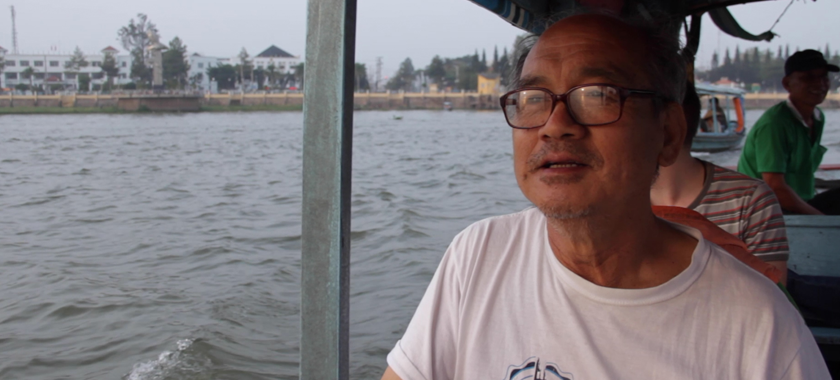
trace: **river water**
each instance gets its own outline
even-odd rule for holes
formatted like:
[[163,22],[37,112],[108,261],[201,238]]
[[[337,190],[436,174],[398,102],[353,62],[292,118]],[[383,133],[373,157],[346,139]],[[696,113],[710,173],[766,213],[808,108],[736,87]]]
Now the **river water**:
[[[302,113],[232,113],[228,114],[0,116],[0,379],[292,379],[298,377]],[[351,315],[351,372],[354,379],[379,378],[385,366],[385,357],[406,326],[449,241],[460,230],[480,218],[518,211],[529,205],[516,186],[512,171],[510,130],[497,112],[356,112],[355,119],[352,204]],[[829,122],[823,143],[830,148],[824,163],[840,163],[840,111],[826,111]],[[701,157],[725,166],[737,164],[738,150]],[[748,111],[748,120],[755,121],[761,111]]]

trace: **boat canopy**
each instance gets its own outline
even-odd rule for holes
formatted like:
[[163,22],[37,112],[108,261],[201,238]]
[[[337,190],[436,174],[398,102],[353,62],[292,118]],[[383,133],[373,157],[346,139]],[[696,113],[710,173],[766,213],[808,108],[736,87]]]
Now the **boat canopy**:
[[739,88],[721,86],[697,82],[695,85],[696,90],[699,95],[725,95],[738,97],[742,97],[745,93],[745,91]]
[[723,32],[738,38],[754,41],[768,41],[776,35],[769,31],[755,35],[744,30],[726,8],[727,6],[768,0],[470,0],[478,5],[491,11],[515,26],[526,31],[537,34],[541,33],[546,26],[545,20],[553,19],[567,12],[573,11],[578,8],[599,9],[621,15],[637,14],[644,15],[652,10],[666,13],[676,18],[683,19],[688,16],[697,15],[708,12],[712,20]]

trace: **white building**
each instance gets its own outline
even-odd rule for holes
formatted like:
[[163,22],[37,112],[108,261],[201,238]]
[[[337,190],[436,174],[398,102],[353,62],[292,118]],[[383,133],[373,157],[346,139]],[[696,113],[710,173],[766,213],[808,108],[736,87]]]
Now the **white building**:
[[[216,92],[217,84],[207,74],[208,69],[223,65],[230,65],[235,66],[240,64],[240,58],[236,56],[229,58],[208,57],[195,53],[187,57],[190,67],[188,74],[189,82],[199,89],[206,91]],[[293,55],[281,49],[274,45],[268,48],[256,56],[249,59],[254,67],[254,69],[259,69],[268,70],[269,66],[274,66],[274,70],[280,74],[290,74],[294,72],[294,67],[302,62],[301,57]],[[253,90],[261,86],[249,83],[246,79],[246,88]]]
[[[80,69],[78,73],[68,72],[65,67],[72,58],[72,54],[10,54],[0,46],[0,56],[5,57],[5,68],[0,79],[0,87],[13,88],[18,84],[31,85],[37,88],[59,88],[67,90],[78,89],[78,74],[87,73],[91,78],[91,90],[96,90],[108,80],[101,67],[106,53],[114,54],[120,74],[114,79],[114,85],[124,85],[132,82],[130,74],[133,59],[130,54],[120,55],[118,49],[108,46],[98,54],[85,56],[88,66]],[[190,67],[188,73],[188,82],[194,88],[206,91],[216,92],[216,85],[207,74],[209,68],[227,64],[235,66],[240,63],[238,56],[230,58],[209,57],[194,53],[186,57]],[[272,45],[256,56],[250,59],[255,69],[267,70],[271,65],[278,74],[290,74],[294,72],[294,67],[302,62],[301,58]],[[255,84],[246,83],[246,87],[254,89],[260,87]],[[34,71],[31,78],[24,74],[30,68]]]
[[190,84],[203,91],[207,91],[216,92],[217,90],[215,83],[211,83],[211,79],[207,73],[210,68],[230,63],[229,59],[213,57],[206,57],[196,53],[195,53],[187,57],[190,67],[188,73],[188,81]]
[[[101,67],[106,53],[114,54],[120,74],[114,78],[114,84],[123,85],[131,82],[130,75],[132,60],[131,55],[119,55],[119,51],[109,45],[98,54],[85,56],[88,66],[79,69],[78,73],[67,71],[66,66],[72,58],[72,54],[9,54],[4,50],[5,67],[3,71],[3,87],[12,88],[19,84],[32,85],[39,88],[48,87],[58,87],[68,90],[78,89],[78,74],[89,74],[91,79],[91,91],[99,87],[106,82],[107,78]],[[29,78],[25,72],[31,68],[33,75]]]
[[[269,66],[274,66],[276,71],[282,74],[288,74],[293,72],[293,68],[301,62],[300,56],[294,56],[274,45],[273,45],[268,48],[253,58],[253,63],[256,69],[262,69],[267,70]],[[239,61],[237,56],[234,60]]]

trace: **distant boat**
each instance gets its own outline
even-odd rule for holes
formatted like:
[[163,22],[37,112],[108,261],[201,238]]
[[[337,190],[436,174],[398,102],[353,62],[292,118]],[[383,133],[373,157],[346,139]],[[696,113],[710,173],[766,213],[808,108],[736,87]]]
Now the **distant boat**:
[[745,126],[744,91],[740,89],[696,83],[696,89],[701,101],[701,119],[697,133],[692,143],[691,150],[697,152],[718,152],[736,148],[740,145],[745,135],[746,130]]
[[452,108],[452,103],[449,101],[445,101],[443,104],[443,109],[447,111],[452,111],[453,107]]
[[398,115],[394,115],[393,118],[395,120],[402,120],[403,118],[403,117]]

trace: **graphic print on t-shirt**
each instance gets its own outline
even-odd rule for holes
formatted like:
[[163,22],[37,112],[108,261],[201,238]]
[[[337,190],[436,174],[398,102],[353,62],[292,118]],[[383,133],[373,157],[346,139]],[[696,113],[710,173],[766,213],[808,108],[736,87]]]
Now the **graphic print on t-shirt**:
[[535,356],[526,359],[521,365],[510,365],[503,380],[574,380],[574,376],[570,373],[560,370],[558,365],[550,362],[545,364],[544,366],[540,364],[540,359]]

